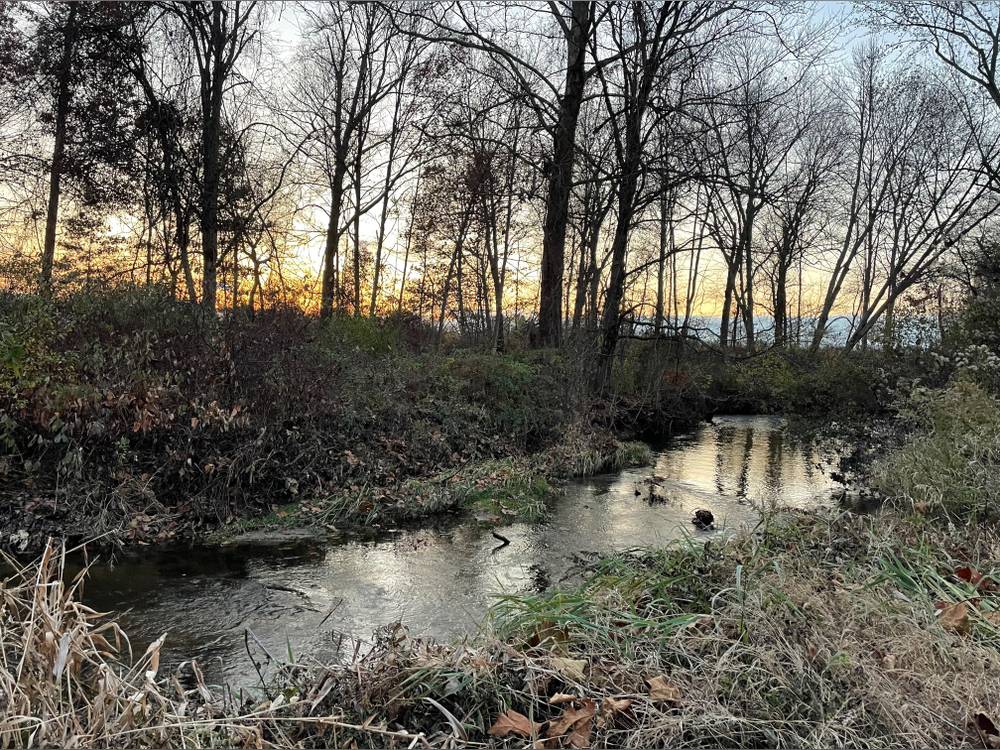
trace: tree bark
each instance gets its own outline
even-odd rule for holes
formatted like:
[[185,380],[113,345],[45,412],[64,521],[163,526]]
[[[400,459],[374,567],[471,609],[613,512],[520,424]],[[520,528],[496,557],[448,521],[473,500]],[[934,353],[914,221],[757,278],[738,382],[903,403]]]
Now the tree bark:
[[70,78],[73,50],[76,39],[76,21],[77,9],[74,4],[70,4],[63,35],[63,47],[60,65],[60,77],[56,103],[54,143],[50,171],[50,181],[41,267],[40,280],[43,294],[51,291],[61,186],[68,116],[73,93]]
[[565,247],[574,160],[577,123],[584,93],[586,77],[586,41],[589,35],[593,16],[593,8],[589,2],[573,2],[572,17],[567,43],[567,65],[564,92],[560,102],[559,118],[553,134],[553,154],[548,185],[543,235],[540,288],[539,325],[540,342],[544,346],[559,346],[561,339],[563,278]]

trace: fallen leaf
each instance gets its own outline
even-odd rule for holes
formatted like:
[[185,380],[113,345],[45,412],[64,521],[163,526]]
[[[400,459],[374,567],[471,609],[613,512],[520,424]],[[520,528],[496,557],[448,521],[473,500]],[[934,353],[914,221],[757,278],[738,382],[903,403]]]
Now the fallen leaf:
[[629,709],[634,700],[626,698],[619,699],[608,697],[602,700],[601,705],[601,714],[607,717],[613,716],[614,714],[621,713]]
[[528,645],[534,647],[544,644],[550,640],[553,644],[564,642],[569,639],[565,630],[556,626],[553,622],[545,620],[541,623],[539,627],[528,640]]
[[1000,629],[1000,612],[996,611],[989,611],[985,612],[981,612],[981,615],[985,621],[995,628]]
[[532,721],[519,712],[510,709],[499,716],[488,732],[490,736],[502,738],[512,734],[523,737],[536,737],[543,725]]
[[943,628],[959,634],[965,634],[969,632],[970,626],[969,622],[968,605],[964,601],[943,607],[940,611],[939,616],[939,621]]
[[681,699],[681,692],[679,688],[671,683],[663,676],[657,676],[647,680],[649,687],[649,696],[651,700],[656,701],[679,702]]
[[561,705],[565,703],[569,703],[577,699],[577,696],[564,693],[557,693],[550,697],[549,702],[552,705]]
[[570,707],[564,710],[563,714],[549,723],[548,732],[548,738],[554,738],[564,736],[569,747],[578,748],[588,748],[590,744],[590,737],[593,719],[596,712],[596,706],[593,700],[583,697],[579,702],[579,708]]
[[572,659],[560,657],[550,657],[550,663],[553,668],[565,677],[578,681],[583,681],[585,676],[585,669],[588,663],[584,660]]
[[714,617],[710,615],[704,615],[687,624],[685,627],[690,629],[703,630],[711,628],[715,622]]
[[963,566],[955,569],[954,574],[960,579],[973,585],[977,585],[983,576],[974,568],[970,566]]

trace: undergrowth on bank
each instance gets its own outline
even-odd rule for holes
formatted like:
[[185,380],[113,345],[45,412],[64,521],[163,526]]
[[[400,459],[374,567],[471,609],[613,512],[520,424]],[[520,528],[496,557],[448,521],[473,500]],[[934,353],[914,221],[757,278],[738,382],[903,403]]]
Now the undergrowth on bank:
[[908,501],[920,509],[947,513],[965,522],[994,518],[1000,513],[1000,400],[975,382],[961,378],[946,388],[935,390],[920,388],[910,393],[902,413],[912,425],[913,433],[909,440],[875,467],[875,485],[890,496]]
[[[419,324],[404,317],[370,322],[340,317],[321,323],[293,310],[275,310],[249,317],[239,312],[210,319],[200,310],[147,290],[118,290],[100,295],[81,294],[52,302],[30,297],[0,296],[0,495],[4,501],[0,529],[39,544],[49,535],[92,537],[111,532],[124,541],[159,542],[234,518],[266,514],[272,505],[360,495],[470,464],[529,456],[558,442],[566,427],[588,412],[589,395],[578,388],[567,361],[546,351],[501,358],[475,351],[425,352]],[[613,429],[613,415],[586,422],[597,433]]]
[[158,673],[159,640],[144,654],[129,658],[119,627],[77,603],[74,585],[62,582],[58,553],[50,549],[39,563],[23,567],[3,582],[3,655],[0,677],[8,703],[0,716],[0,745],[14,747],[34,745],[207,747],[219,744],[266,747],[457,747],[483,744],[501,747],[822,747],[993,746],[1000,709],[1000,588],[999,539],[994,526],[954,530],[923,517],[790,512],[772,513],[755,528],[719,541],[623,554],[601,561],[575,586],[541,595],[505,597],[494,607],[488,629],[464,644],[443,645],[412,638],[398,625],[379,632],[370,650],[331,664],[277,665],[268,688],[242,700],[203,682],[195,665],[182,675]]
[[[716,411],[832,412],[833,405],[861,407],[873,395],[862,359],[778,353],[742,358],[737,352],[722,358],[687,341],[634,342],[623,348],[612,392],[597,397],[589,388],[592,352],[584,349],[527,350],[512,339],[513,354],[499,355],[461,347],[404,313],[375,321],[339,315],[322,322],[291,309],[207,315],[199,308],[177,302],[158,289],[120,288],[99,293],[87,291],[52,300],[32,296],[0,295],[0,526],[5,547],[39,549],[48,535],[74,539],[99,537],[124,543],[164,542],[236,520],[265,517],[273,506],[321,507],[324,518],[368,522],[478,504],[463,498],[477,488],[501,494],[479,504],[500,500],[509,482],[480,483],[493,461],[529,462],[524,484],[512,493],[530,500],[521,511],[535,506],[544,482],[623,468],[648,460],[648,449],[633,438],[678,432]],[[454,492],[419,492],[457,469]]]

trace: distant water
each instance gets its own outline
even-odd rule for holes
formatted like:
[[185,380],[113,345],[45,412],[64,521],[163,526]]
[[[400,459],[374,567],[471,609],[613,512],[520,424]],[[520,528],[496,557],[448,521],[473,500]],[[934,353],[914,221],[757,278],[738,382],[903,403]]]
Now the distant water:
[[[902,339],[901,344],[930,346],[938,341],[937,320],[934,316],[910,316],[897,327],[897,335]],[[845,344],[855,325],[855,318],[851,316],[836,316],[827,322],[827,330],[823,340],[824,346],[841,346]],[[721,316],[698,316],[691,319],[689,326],[692,335],[704,341],[718,343],[721,327]],[[811,344],[817,322],[815,317],[802,317],[801,324],[797,318],[792,318],[789,323],[791,341],[807,347]],[[755,316],[755,338],[760,344],[774,343],[774,319],[770,316]],[[882,328],[877,324],[870,339],[875,347],[881,342]],[[741,321],[730,321],[737,325],[738,341],[746,341]],[[644,331],[651,331],[654,324],[650,321],[640,324]]]

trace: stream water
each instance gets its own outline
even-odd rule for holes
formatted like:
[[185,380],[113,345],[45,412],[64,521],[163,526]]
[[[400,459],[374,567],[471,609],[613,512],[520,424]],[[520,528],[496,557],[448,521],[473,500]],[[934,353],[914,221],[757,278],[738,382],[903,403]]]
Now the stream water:
[[[662,544],[684,535],[709,536],[756,522],[761,506],[803,507],[831,503],[838,486],[823,468],[836,451],[799,442],[777,417],[727,417],[671,441],[649,466],[574,482],[554,501],[544,522],[495,527],[511,544],[500,547],[487,526],[469,519],[426,528],[389,531],[374,539],[321,540],[292,534],[216,548],[161,549],[94,565],[84,588],[84,600],[100,611],[116,610],[136,652],[166,631],[164,664],[197,657],[210,682],[252,683],[257,679],[247,649],[261,662],[266,651],[280,658],[322,657],[353,641],[369,639],[374,629],[400,620],[416,635],[451,638],[474,632],[497,594],[540,590],[559,583],[589,555]],[[700,532],[690,524],[694,509],[711,509],[716,519],[716,530]]]

